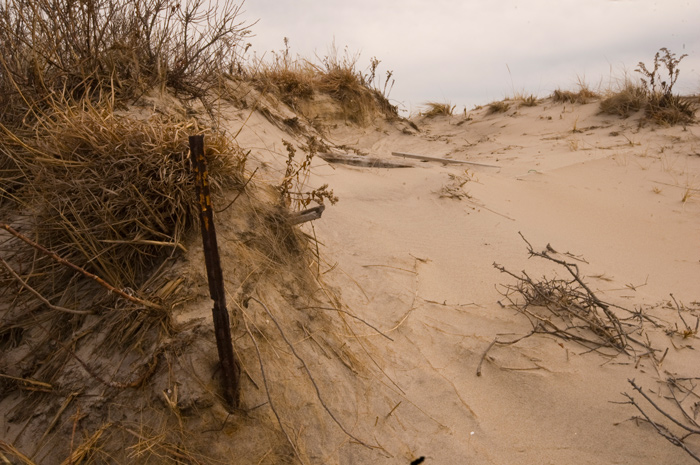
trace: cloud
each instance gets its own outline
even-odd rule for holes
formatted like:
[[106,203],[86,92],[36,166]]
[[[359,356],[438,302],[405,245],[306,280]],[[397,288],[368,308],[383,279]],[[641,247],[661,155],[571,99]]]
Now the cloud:
[[[293,52],[312,59],[315,54],[324,55],[333,39],[340,48],[347,46],[351,52],[361,52],[365,64],[373,56],[378,56],[385,68],[395,70],[396,84],[392,96],[402,101],[416,103],[430,99],[479,99],[478,104],[489,98],[502,98],[514,88],[523,87],[532,92],[549,91],[558,86],[565,87],[574,81],[577,74],[596,80],[609,76],[610,71],[633,70],[638,61],[650,62],[659,47],[668,47],[678,54],[687,53],[691,56],[683,60],[680,84],[697,92],[700,85],[700,37],[697,33],[696,19],[700,17],[700,2],[669,0],[662,2],[647,0],[592,0],[586,1],[504,0],[497,2],[453,0],[353,0],[248,0],[245,5],[250,20],[261,18],[252,31],[256,36],[251,41],[258,52],[282,48],[282,37],[289,37]],[[509,76],[506,64],[513,73]]]

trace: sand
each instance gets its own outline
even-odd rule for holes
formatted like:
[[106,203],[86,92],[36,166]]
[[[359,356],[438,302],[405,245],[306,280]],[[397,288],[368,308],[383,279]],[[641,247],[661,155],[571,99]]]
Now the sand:
[[[340,123],[330,130],[328,139],[338,145],[391,161],[394,151],[498,165],[498,168],[413,161],[413,169],[366,168],[315,161],[310,184],[328,183],[341,200],[314,223],[329,280],[352,310],[392,337],[391,342],[374,335],[372,345],[386,374],[403,392],[392,386],[398,406],[377,411],[374,436],[388,454],[345,449],[332,460],[343,463],[389,463],[407,463],[424,455],[426,464],[689,463],[693,460],[653,431],[649,425],[630,420],[637,413],[620,393],[632,391],[627,379],[634,379],[660,397],[664,392],[658,383],[669,375],[700,377],[695,349],[698,339],[665,334],[662,328],[648,330],[660,354],[669,349],[663,363],[623,356],[611,359],[548,335],[537,335],[510,346],[494,346],[484,362],[482,377],[475,376],[481,357],[493,339],[508,340],[527,334],[532,327],[526,318],[505,305],[500,286],[514,281],[494,268],[494,261],[513,271],[527,270],[532,277],[566,275],[556,264],[529,259],[520,231],[537,251],[547,246],[585,258],[580,270],[595,293],[607,301],[658,316],[671,327],[678,319],[673,309],[665,308],[671,293],[691,310],[693,323],[699,314],[700,246],[700,140],[697,126],[679,127],[640,126],[641,113],[624,120],[599,114],[597,101],[583,106],[545,101],[534,107],[512,106],[506,113],[489,115],[485,108],[457,116],[413,119],[420,131],[383,122],[364,128]],[[241,144],[256,133],[269,149],[280,151],[280,145],[251,125]]]
[[[179,369],[176,362],[130,399],[159,399],[177,383],[181,397],[175,403],[187,420],[187,427],[202,434],[202,448],[210,452],[235,450],[235,463],[267,463],[406,464],[423,459],[425,464],[510,464],[693,463],[692,457],[660,436],[648,423],[632,419],[639,414],[621,393],[635,394],[628,380],[633,379],[663,406],[668,399],[667,377],[700,378],[696,334],[683,338],[681,316],[693,326],[700,314],[700,134],[698,126],[663,127],[644,121],[641,112],[625,119],[599,114],[597,102],[577,106],[544,99],[535,107],[519,107],[515,101],[505,113],[489,114],[486,108],[451,116],[392,121],[379,118],[364,126],[343,121],[336,115],[304,128],[326,142],[334,153],[354,152],[388,161],[405,161],[411,168],[373,168],[330,163],[315,157],[307,181],[309,189],[328,184],[340,201],[326,207],[321,219],[298,226],[319,242],[320,274],[313,296],[300,296],[291,272],[265,278],[254,291],[295,336],[293,344],[305,359],[327,407],[354,439],[345,434],[318,402],[317,393],[260,306],[252,303],[245,313],[260,341],[281,423],[298,448],[296,459],[269,408],[252,343],[238,325],[235,342],[247,375],[243,381],[242,408],[246,413],[231,421],[214,397],[211,378],[216,362],[211,330],[199,330]],[[516,279],[495,269],[494,262],[515,273],[525,270],[533,279],[569,276],[554,262],[529,257],[524,236],[535,251],[556,250],[558,259],[577,260],[583,279],[596,295],[607,302],[650,315],[659,326],[648,324],[638,337],[650,341],[655,354],[605,355],[549,334],[535,334],[508,346],[492,341],[513,341],[532,332],[532,322],[510,305],[503,293]],[[279,122],[295,115],[286,107],[272,105],[267,117],[257,111],[223,108],[221,122],[250,155],[250,168],[258,166],[257,186],[278,182],[286,159],[283,139],[300,147],[306,139]],[[185,264],[201,285],[191,291],[199,297],[178,309],[175,319],[180,323],[210,319],[200,244],[189,244]],[[242,202],[217,217],[224,267],[242,267],[238,246],[231,239],[235,229],[247,227],[235,212]],[[393,151],[486,164],[492,167],[398,158]],[[329,301],[347,313],[316,313],[303,302]],[[0,427],[12,440],[20,427],[3,420]],[[231,300],[245,285],[227,281]],[[70,435],[71,423],[63,420],[61,431]],[[681,314],[672,303],[672,296],[684,306]],[[699,451],[700,444],[692,438],[687,442]]]

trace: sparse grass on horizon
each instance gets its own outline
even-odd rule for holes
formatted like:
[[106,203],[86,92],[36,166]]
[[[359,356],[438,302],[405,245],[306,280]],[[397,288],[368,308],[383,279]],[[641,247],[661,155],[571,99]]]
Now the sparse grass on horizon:
[[576,92],[567,90],[556,89],[553,93],[551,97],[554,102],[570,103],[585,104],[590,102],[590,101],[600,97],[600,95],[592,90],[590,88],[586,83],[580,81],[578,85],[580,89]]
[[503,113],[510,109],[510,103],[504,100],[502,101],[493,102],[488,105],[487,115],[498,113]]
[[537,106],[539,102],[539,100],[536,95],[532,94],[528,95],[524,95],[518,96],[514,99],[519,100],[519,106],[532,107]]
[[379,60],[372,58],[367,72],[363,72],[358,69],[359,54],[352,55],[346,50],[342,57],[333,45],[327,55],[319,59],[321,63],[314,63],[299,57],[291,57],[289,41],[284,38],[285,49],[273,53],[270,61],[254,63],[248,67],[251,81],[260,92],[274,92],[285,104],[300,112],[300,104],[312,100],[315,93],[328,95],[340,103],[348,119],[359,124],[365,124],[373,113],[378,112],[390,118],[398,117],[398,108],[390,103],[389,95],[393,86],[393,72],[388,71],[383,86],[376,75]]
[[448,102],[440,103],[442,102],[427,102],[423,104],[427,109],[427,110],[421,113],[424,117],[431,118],[439,116],[452,116],[456,106]]
[[607,114],[616,115],[625,118],[629,117],[633,113],[638,111],[644,107],[648,102],[646,93],[643,87],[628,79],[626,79],[621,89],[611,93],[600,102],[600,108],[603,113]]

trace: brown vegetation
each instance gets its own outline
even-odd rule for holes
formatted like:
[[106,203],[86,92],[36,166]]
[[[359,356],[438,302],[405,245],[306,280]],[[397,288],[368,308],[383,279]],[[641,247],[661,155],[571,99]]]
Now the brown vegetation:
[[500,101],[494,102],[488,105],[487,114],[502,113],[506,112],[510,107],[510,103],[504,100],[505,101]]
[[566,90],[556,89],[552,95],[553,102],[572,103],[585,104],[594,99],[599,98],[599,95],[593,91],[586,85],[583,83],[579,83],[579,90],[576,92]]
[[603,113],[608,114],[615,115],[626,118],[643,108],[647,103],[647,97],[646,93],[642,87],[630,81],[626,81],[622,89],[609,95],[600,102],[600,108]]
[[447,102],[443,103],[437,102],[427,102],[423,105],[428,109],[421,114],[428,118],[432,118],[438,116],[452,116],[455,106]]
[[[695,119],[696,104],[691,99],[674,94],[673,87],[677,80],[680,72],[678,66],[686,55],[682,55],[678,58],[666,48],[662,48],[655,55],[651,70],[641,61],[636,71],[642,75],[640,86],[627,80],[622,89],[612,94],[601,102],[601,112],[627,117],[632,112],[644,109],[646,118],[659,124],[673,125],[692,123]],[[661,75],[660,68],[666,69],[668,77],[664,79]]]
[[[247,155],[208,119],[199,119],[185,111],[143,112],[130,106],[153,89],[199,99],[205,106],[223,81],[231,83],[245,74],[240,61],[240,43],[249,31],[236,19],[240,8],[230,3],[205,9],[202,2],[173,5],[156,0],[63,2],[13,0],[0,7],[0,201],[0,354],[0,402],[11,425],[25,425],[0,441],[0,458],[42,463],[151,460],[210,464],[217,453],[200,446],[206,442],[191,431],[209,428],[212,420],[190,415],[193,408],[220,404],[216,388],[209,387],[211,356],[200,354],[195,374],[189,371],[194,346],[203,354],[211,351],[214,337],[199,325],[177,326],[172,309],[201,295],[199,275],[181,269],[198,224],[193,178],[189,165],[188,135],[205,134],[211,186],[219,199],[231,191],[238,194],[227,206],[237,213],[230,240],[236,243],[237,271],[226,278],[250,289],[257,280],[280,269],[304,270],[287,273],[287,288],[299,287],[311,271],[310,239],[291,225],[287,207],[300,208],[311,200],[336,200],[327,186],[308,192],[301,187],[310,166],[289,156],[286,173],[278,188],[247,185],[252,177],[245,172]],[[357,83],[342,69],[327,73],[324,90],[350,102]],[[250,430],[270,439],[279,450],[269,457],[289,455],[290,451],[256,423]],[[239,344],[244,360],[254,357],[252,345]],[[362,95],[376,99],[378,90],[365,88]],[[316,153],[309,141],[307,161]],[[179,369],[177,385],[169,378]],[[148,391],[135,396],[133,388]]]
[[345,118],[357,124],[367,124],[375,114],[391,118],[398,117],[398,108],[390,103],[388,98],[393,84],[389,85],[393,72],[388,72],[383,87],[377,82],[376,70],[379,62],[376,58],[372,59],[368,72],[364,73],[357,69],[358,55],[349,55],[347,49],[341,58],[335,48],[317,64],[304,59],[291,57],[288,39],[285,38],[285,49],[273,55],[272,60],[265,62],[261,61],[254,66],[251,79],[260,92],[271,92],[292,108],[303,113],[303,108],[299,103],[311,101],[315,94],[326,94],[340,104]]

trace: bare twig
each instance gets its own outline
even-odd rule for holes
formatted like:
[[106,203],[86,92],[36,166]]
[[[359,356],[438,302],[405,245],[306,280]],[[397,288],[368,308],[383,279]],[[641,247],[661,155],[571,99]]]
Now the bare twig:
[[57,262],[69,268],[82,274],[86,277],[94,281],[108,290],[131,302],[151,308],[162,310],[165,308],[161,305],[132,296],[116,288],[99,277],[64,259],[28,238],[14,229],[10,226],[6,224],[0,224],[0,228],[4,229],[13,235],[42,253],[48,256]]
[[[550,253],[558,253],[548,244],[544,252],[536,252],[532,246],[523,235],[519,233],[527,245],[528,253],[532,256],[546,259],[564,267],[571,276],[571,280],[557,279],[534,281],[524,270],[520,276],[509,271],[502,266],[494,263],[495,268],[517,280],[518,284],[505,286],[506,290],[503,294],[518,311],[526,315],[531,321],[535,332],[540,332],[554,335],[563,339],[575,341],[592,350],[598,350],[604,347],[609,347],[627,355],[637,344],[649,350],[648,344],[634,339],[630,334],[640,328],[629,323],[624,323],[612,312],[611,307],[622,308],[605,302],[596,296],[580,275],[578,265],[551,256]],[[539,315],[529,310],[530,306],[543,307],[551,312],[552,317]],[[515,302],[510,294],[520,294],[525,300],[524,304]],[[631,312],[635,317],[639,317],[638,313]]]
[[681,437],[674,433],[666,426],[651,419],[649,415],[633,397],[627,393],[622,394],[628,399],[628,403],[634,406],[637,410],[644,418],[657,432],[660,435],[674,445],[682,449],[695,460],[700,462],[700,456],[695,452],[689,448],[685,441],[689,436],[693,435],[700,434],[700,430],[696,428],[692,428],[684,424],[667,412],[656,403],[643,391],[641,387],[636,384],[634,380],[628,380],[632,387],[644,397],[646,401],[650,403],[654,409],[682,429],[689,433]]
[[53,310],[74,314],[85,315],[89,314],[93,314],[96,312],[85,310],[86,311],[70,309],[52,304],[37,291],[33,288],[15,272],[9,264],[0,256],[0,261],[10,274],[26,289],[35,296],[42,302],[46,305]]
[[700,434],[700,429],[695,428],[691,428],[685,425],[666,412],[662,409],[643,391],[641,387],[636,384],[634,379],[628,379],[628,382],[632,385],[633,389],[640,393],[655,409],[666,417],[678,426],[687,431],[694,434]]
[[340,312],[346,314],[352,318],[356,319],[370,328],[380,335],[393,342],[394,340],[389,336],[372,325],[363,319],[345,310],[337,308],[331,307],[323,307],[314,306],[310,307],[304,307],[310,309],[315,309],[333,311]]
[[483,362],[491,348],[496,344],[497,340],[498,339],[494,339],[488,346],[484,352],[483,353],[479,363],[477,367],[476,374],[477,376],[481,376],[482,374],[481,370]]
[[247,185],[248,185],[255,175],[259,168],[256,167],[252,174],[244,184],[239,190],[239,191],[232,201],[226,206],[223,208],[214,212],[219,213],[220,213],[226,210],[232,206],[237,200],[244,191]]
[[360,444],[368,448],[374,448],[358,438],[348,431],[335,416],[324,401],[319,388],[304,359],[298,355],[293,345],[287,338],[278,321],[265,305],[259,300],[249,295],[243,303],[246,308],[250,299],[262,306],[270,318],[274,323],[283,339],[290,349],[295,357],[300,361],[308,377],[315,389],[317,397],[322,406],[333,420],[345,434]]
[[253,343],[257,354],[266,394],[270,407],[277,420],[279,426],[300,462],[304,463],[295,444],[287,432],[283,425],[279,414],[276,409],[271,397],[266,375],[264,365],[257,341],[250,330],[244,313],[243,321],[245,328]]

